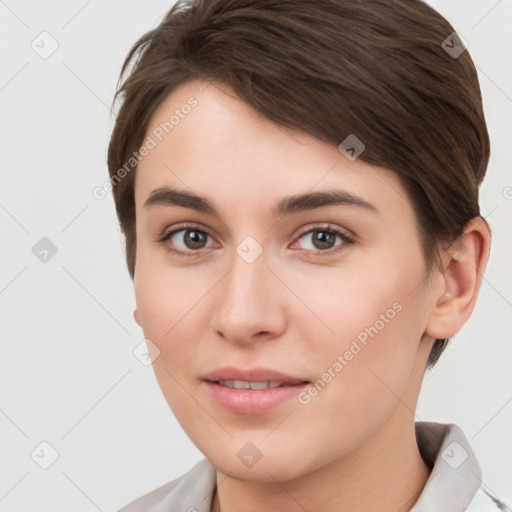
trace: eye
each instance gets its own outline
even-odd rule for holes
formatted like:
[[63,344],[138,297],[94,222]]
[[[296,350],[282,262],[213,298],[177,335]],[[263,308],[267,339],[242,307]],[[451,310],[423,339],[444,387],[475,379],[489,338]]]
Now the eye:
[[[299,236],[298,240],[303,239],[309,242],[309,248],[306,247],[307,252],[315,256],[324,256],[331,255],[345,248],[345,246],[355,242],[354,238],[343,232],[331,225],[328,225],[324,227],[317,227],[304,232]],[[337,238],[341,240],[341,243],[334,245]]]
[[168,251],[179,256],[197,256],[201,254],[200,251],[205,248],[206,241],[210,236],[205,230],[199,229],[194,225],[187,225],[164,234],[156,240],[163,244]]
[[[191,257],[200,256],[206,247],[207,238],[213,238],[208,232],[203,229],[199,229],[197,225],[182,225],[179,229],[175,229],[158,236],[157,241],[164,245],[165,249],[171,253],[178,256]],[[344,249],[347,245],[355,243],[355,239],[351,236],[331,225],[327,225],[304,231],[296,240],[305,239],[314,247],[304,249],[308,254],[317,257],[328,256],[339,251]],[[334,245],[337,238],[342,241],[338,245]]]

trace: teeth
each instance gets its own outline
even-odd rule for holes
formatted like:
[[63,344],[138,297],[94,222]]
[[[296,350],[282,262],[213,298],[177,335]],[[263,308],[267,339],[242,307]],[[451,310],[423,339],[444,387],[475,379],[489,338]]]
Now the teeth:
[[254,390],[258,390],[270,388],[275,388],[281,386],[283,383],[279,381],[251,382],[238,380],[219,380],[218,384],[231,388],[236,389],[245,390],[249,389]]

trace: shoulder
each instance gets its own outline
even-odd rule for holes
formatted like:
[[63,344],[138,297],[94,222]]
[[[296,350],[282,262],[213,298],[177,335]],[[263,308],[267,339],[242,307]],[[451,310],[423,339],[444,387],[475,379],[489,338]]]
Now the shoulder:
[[496,497],[482,487],[480,487],[470,503],[467,507],[464,512],[512,512],[510,508],[508,507],[501,501]]
[[118,512],[164,512],[162,511],[183,509],[184,512],[195,509],[197,512],[210,511],[211,498],[216,485],[216,472],[214,468],[207,459],[202,459],[186,473],[140,497],[118,510]]
[[136,512],[148,510],[151,507],[153,507],[165,497],[170,494],[184,477],[184,474],[178,478],[161,486],[142,496],[131,502],[117,512]]

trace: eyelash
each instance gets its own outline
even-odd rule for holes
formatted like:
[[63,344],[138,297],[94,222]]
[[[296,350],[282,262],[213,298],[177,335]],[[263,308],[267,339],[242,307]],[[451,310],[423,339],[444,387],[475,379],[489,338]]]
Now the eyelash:
[[[304,250],[314,257],[321,257],[330,256],[337,253],[342,250],[348,245],[354,244],[357,241],[352,237],[341,231],[332,225],[328,224],[326,225],[308,229],[298,235],[297,239],[301,238],[306,234],[317,231],[327,232],[339,236],[344,242],[332,249],[328,249],[323,251],[319,250]],[[166,232],[159,236],[156,241],[162,244],[167,251],[179,257],[196,257],[201,256],[202,250],[192,251],[188,252],[179,250],[170,247],[165,243],[177,232],[190,230],[191,231],[197,231],[208,235],[213,238],[213,237],[209,231],[201,228],[197,225],[193,224],[185,224],[170,232]]]

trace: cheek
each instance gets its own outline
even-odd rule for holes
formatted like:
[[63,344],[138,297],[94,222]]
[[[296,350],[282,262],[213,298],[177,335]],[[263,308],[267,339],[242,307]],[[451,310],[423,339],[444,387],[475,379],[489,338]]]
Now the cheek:
[[421,281],[423,274],[422,260],[417,258],[417,264],[402,264],[390,256],[388,265],[383,257],[377,265],[362,265],[357,269],[331,271],[330,276],[312,283],[311,278],[296,279],[297,287],[293,289],[314,314],[304,315],[301,321],[298,314],[295,322],[300,324],[307,347],[319,378],[323,381],[336,381],[332,388],[340,387],[356,400],[364,396],[367,404],[380,395],[388,393],[387,386],[393,389],[403,389],[412,369],[421,337],[425,305],[416,293],[410,293]]
[[175,377],[183,385],[186,379],[191,384],[196,375],[191,375],[191,371],[197,367],[197,359],[203,347],[211,316],[204,309],[209,300],[208,294],[218,279],[218,274],[207,270],[201,272],[193,266],[187,267],[171,267],[151,260],[151,254],[145,254],[141,251],[140,265],[136,268],[135,295],[145,337],[150,339],[159,349],[160,354],[153,362],[153,368],[162,388],[165,389],[166,398],[174,399],[173,394],[180,394],[180,386],[171,376]]
[[145,335],[153,341],[160,349],[164,356],[171,346],[177,351],[183,350],[189,345],[187,338],[193,333],[189,330],[193,324],[190,320],[198,315],[195,308],[204,296],[201,290],[193,289],[176,279],[164,281],[160,278],[156,279],[147,278],[142,285],[136,287],[135,292],[138,310],[140,314]]
[[140,269],[139,280],[136,286],[137,307],[141,317],[145,337],[150,339],[158,348],[158,356],[153,360],[152,367],[164,397],[180,422],[185,421],[185,426],[189,414],[200,414],[195,401],[190,399],[189,393],[195,393],[190,373],[197,358],[198,345],[192,341],[201,339],[199,333],[194,331],[199,324],[190,320],[197,319],[197,310],[193,306],[201,300],[201,294],[192,290],[177,278],[163,280],[161,275],[151,271],[145,273]]
[[[316,378],[310,396],[303,396],[301,413],[310,431],[319,433],[325,441],[325,446],[339,446],[341,451],[357,443],[374,431],[398,408],[410,400],[406,397],[414,365],[418,346],[417,327],[417,309],[406,296],[407,292],[400,294],[395,290],[374,287],[371,299],[366,291],[359,296],[341,297],[334,312],[332,302],[330,309],[324,303],[323,316],[337,334],[318,335],[318,320],[307,325],[302,324],[304,336],[308,341],[309,360],[316,371]],[[340,437],[351,441],[345,446],[340,441]]]
[[151,333],[157,339],[171,336],[179,319],[184,316],[191,307],[195,296],[199,299],[199,291],[195,292],[196,288],[191,281],[191,274],[179,268],[171,268],[165,259],[167,255],[161,247],[146,240],[141,240],[137,247],[137,252],[134,285],[137,308],[141,317],[144,330],[146,334]]

